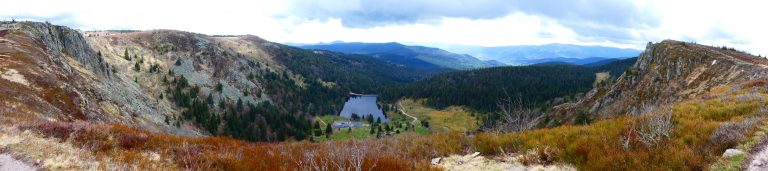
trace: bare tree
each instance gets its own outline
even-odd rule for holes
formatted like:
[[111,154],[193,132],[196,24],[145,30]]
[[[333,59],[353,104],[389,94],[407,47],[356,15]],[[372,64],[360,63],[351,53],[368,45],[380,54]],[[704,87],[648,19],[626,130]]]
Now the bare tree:
[[508,95],[507,94],[506,98],[500,100],[496,103],[500,110],[500,118],[497,122],[492,131],[503,132],[517,132],[532,129],[537,125],[543,116],[541,112],[535,109],[528,108],[524,105],[520,96],[513,98]]
[[669,138],[672,130],[673,129],[672,112],[669,108],[663,108],[662,109],[654,110],[645,116],[641,116],[642,118],[632,124],[626,134],[621,137],[621,141],[623,146],[625,150],[629,149],[633,138],[643,144],[648,148],[654,148],[661,141],[666,138]]

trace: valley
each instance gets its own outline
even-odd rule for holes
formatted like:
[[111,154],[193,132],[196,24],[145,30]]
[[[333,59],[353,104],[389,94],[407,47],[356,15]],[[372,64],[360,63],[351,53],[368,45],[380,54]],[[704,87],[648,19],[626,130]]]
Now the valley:
[[[742,170],[754,151],[764,148],[768,102],[768,59],[726,47],[715,47],[673,40],[649,43],[641,54],[620,59],[604,59],[582,63],[547,62],[525,66],[500,66],[496,63],[435,48],[388,43],[373,44],[357,43],[295,47],[269,41],[253,35],[217,36],[174,30],[118,31],[82,31],[47,23],[24,21],[2,21],[0,25],[0,146],[0,157],[10,156],[31,166],[52,170],[437,170],[489,169],[494,170],[543,168],[572,170]],[[729,150],[743,153],[721,157]]]

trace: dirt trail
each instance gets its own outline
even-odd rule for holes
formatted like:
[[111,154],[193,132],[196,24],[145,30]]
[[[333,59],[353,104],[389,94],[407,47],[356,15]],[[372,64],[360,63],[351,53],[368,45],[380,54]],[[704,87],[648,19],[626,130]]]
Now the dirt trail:
[[16,159],[11,156],[12,155],[6,154],[0,154],[0,170],[17,171],[33,171],[38,170],[40,169],[36,167],[23,162]]
[[408,114],[403,110],[404,108],[401,103],[398,103],[399,107],[400,107],[399,110],[401,113],[409,117],[413,118],[413,122],[412,120],[411,124],[415,124],[418,120],[419,119],[415,117]]

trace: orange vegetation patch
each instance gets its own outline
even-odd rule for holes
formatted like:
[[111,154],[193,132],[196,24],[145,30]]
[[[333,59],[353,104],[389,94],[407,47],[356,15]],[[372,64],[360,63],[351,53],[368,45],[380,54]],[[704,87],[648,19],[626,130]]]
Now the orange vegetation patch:
[[461,134],[440,134],[436,136],[424,137],[389,138],[376,140],[356,141],[342,141],[322,143],[311,143],[307,142],[266,144],[246,142],[225,137],[192,138],[152,133],[142,130],[117,124],[104,124],[96,125],[83,122],[65,122],[33,121],[20,124],[21,129],[39,132],[47,137],[69,142],[80,148],[87,149],[102,157],[109,157],[124,162],[135,164],[148,159],[140,153],[156,153],[164,159],[171,159],[179,169],[206,170],[306,170],[322,168],[327,168],[334,170],[340,168],[353,169],[360,168],[366,170],[373,168],[373,170],[429,170],[430,166],[428,162],[431,158],[450,154],[461,153],[469,146],[469,139]]

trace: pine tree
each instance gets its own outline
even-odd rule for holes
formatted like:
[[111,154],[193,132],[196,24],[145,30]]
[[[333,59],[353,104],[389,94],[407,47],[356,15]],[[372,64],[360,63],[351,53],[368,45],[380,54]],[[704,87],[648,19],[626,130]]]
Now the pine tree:
[[134,69],[134,70],[138,72],[139,71],[141,70],[140,65],[138,62],[136,64],[135,62]]
[[125,49],[124,54],[124,56],[123,56],[125,60],[131,61],[131,58],[130,57],[127,49]]
[[326,131],[325,129],[326,138],[330,138],[330,136],[333,132],[333,130],[331,124],[326,124]]
[[374,134],[375,132],[375,128],[372,124],[370,127],[370,131],[369,132],[370,134]]
[[207,97],[206,101],[208,105],[213,105],[214,101],[213,102],[213,97],[212,93],[209,93],[208,97]]
[[242,111],[243,109],[243,103],[241,99],[239,97],[238,100],[236,104],[236,107],[237,111]]
[[178,82],[177,86],[182,87],[180,88],[184,88],[188,86],[189,85],[186,78],[182,75],[181,76]]
[[369,124],[374,124],[374,121],[372,115],[369,115],[365,116],[367,121],[368,121]]

